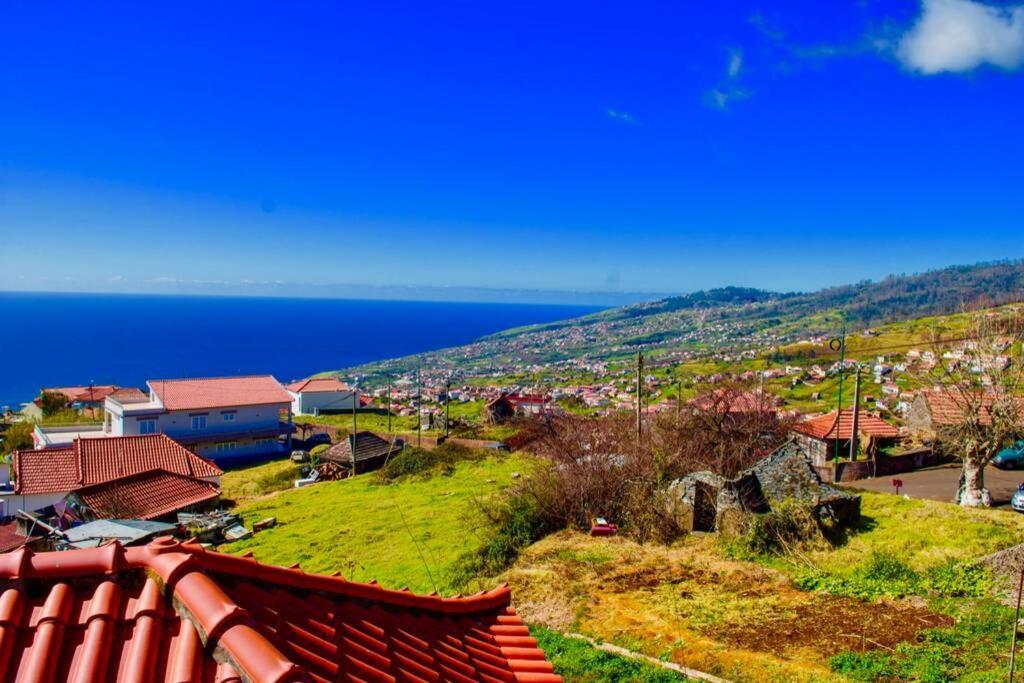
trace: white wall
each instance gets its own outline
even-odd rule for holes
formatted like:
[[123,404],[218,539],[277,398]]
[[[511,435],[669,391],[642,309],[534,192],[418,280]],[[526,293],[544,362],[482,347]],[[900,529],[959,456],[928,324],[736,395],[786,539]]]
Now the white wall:
[[4,494],[0,495],[0,504],[3,508],[1,513],[5,517],[13,516],[18,510],[23,510],[27,512],[34,512],[55,504],[62,501],[67,494],[67,491],[62,493],[55,493],[24,495],[10,494]]
[[331,391],[329,392],[303,392],[299,394],[292,394],[295,399],[293,403],[293,410],[294,414],[312,415],[317,411],[350,411],[353,407],[353,402],[357,400],[357,392],[343,392]]

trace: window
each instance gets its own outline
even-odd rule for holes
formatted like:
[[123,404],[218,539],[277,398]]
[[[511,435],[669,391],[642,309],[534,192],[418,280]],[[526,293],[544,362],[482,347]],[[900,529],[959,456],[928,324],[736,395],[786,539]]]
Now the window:
[[231,422],[235,421],[236,414],[233,410],[228,412],[222,412],[222,418],[224,422]]
[[234,451],[237,445],[237,442],[222,442],[215,445],[215,451],[219,453]]
[[139,434],[143,435],[156,433],[156,420],[152,418],[142,419],[138,420]]
[[192,430],[197,431],[205,430],[207,426],[207,417],[204,413],[204,415],[195,415],[191,416],[191,426]]

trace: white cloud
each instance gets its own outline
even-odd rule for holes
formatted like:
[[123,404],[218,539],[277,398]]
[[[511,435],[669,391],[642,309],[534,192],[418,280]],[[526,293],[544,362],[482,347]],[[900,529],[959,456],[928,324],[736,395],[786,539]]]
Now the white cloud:
[[726,110],[737,101],[749,98],[751,93],[742,87],[738,87],[735,82],[739,78],[743,63],[743,51],[739,48],[727,48],[729,57],[726,68],[726,73],[719,86],[706,91],[703,95],[703,101],[705,105],[713,109]]
[[1024,65],[1024,5],[996,7],[968,0],[923,0],[923,11],[916,24],[901,39],[895,52],[905,68],[925,74],[936,74],[944,71],[959,72],[968,71],[986,63],[1010,70]]
[[739,49],[729,49],[729,60],[727,70],[728,76],[731,78],[735,78],[739,75],[743,62],[743,52]]
[[637,122],[635,118],[629,113],[619,110],[608,108],[606,111],[606,115],[610,118],[628,124],[636,124]]
[[750,94],[748,91],[736,88],[730,88],[724,89],[714,88],[704,93],[703,101],[705,105],[713,109],[723,110],[727,110],[737,101],[749,98]]

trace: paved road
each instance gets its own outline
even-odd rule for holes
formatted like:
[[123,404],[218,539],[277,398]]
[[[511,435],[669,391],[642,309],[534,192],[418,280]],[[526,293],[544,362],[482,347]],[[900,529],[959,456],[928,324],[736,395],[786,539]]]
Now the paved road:
[[[892,479],[901,479],[904,485],[900,492],[914,498],[921,498],[952,502],[956,494],[961,469],[958,464],[948,464],[903,474],[856,481],[843,485],[849,487],[889,493],[896,491],[892,484]],[[1024,480],[1024,472],[1006,471],[989,466],[985,471],[985,482],[992,495],[995,507],[1007,505],[1012,494]]]

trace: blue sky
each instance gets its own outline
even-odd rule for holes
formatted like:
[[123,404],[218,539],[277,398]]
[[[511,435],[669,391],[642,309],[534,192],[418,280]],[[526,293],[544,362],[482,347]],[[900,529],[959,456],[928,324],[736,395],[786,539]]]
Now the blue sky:
[[431,287],[673,292],[730,284],[801,290],[958,263],[1024,256],[1021,115],[1024,98],[1024,6],[952,0],[824,2],[646,3],[252,3],[3,3],[0,14],[0,289],[156,291],[358,295],[363,286]]

